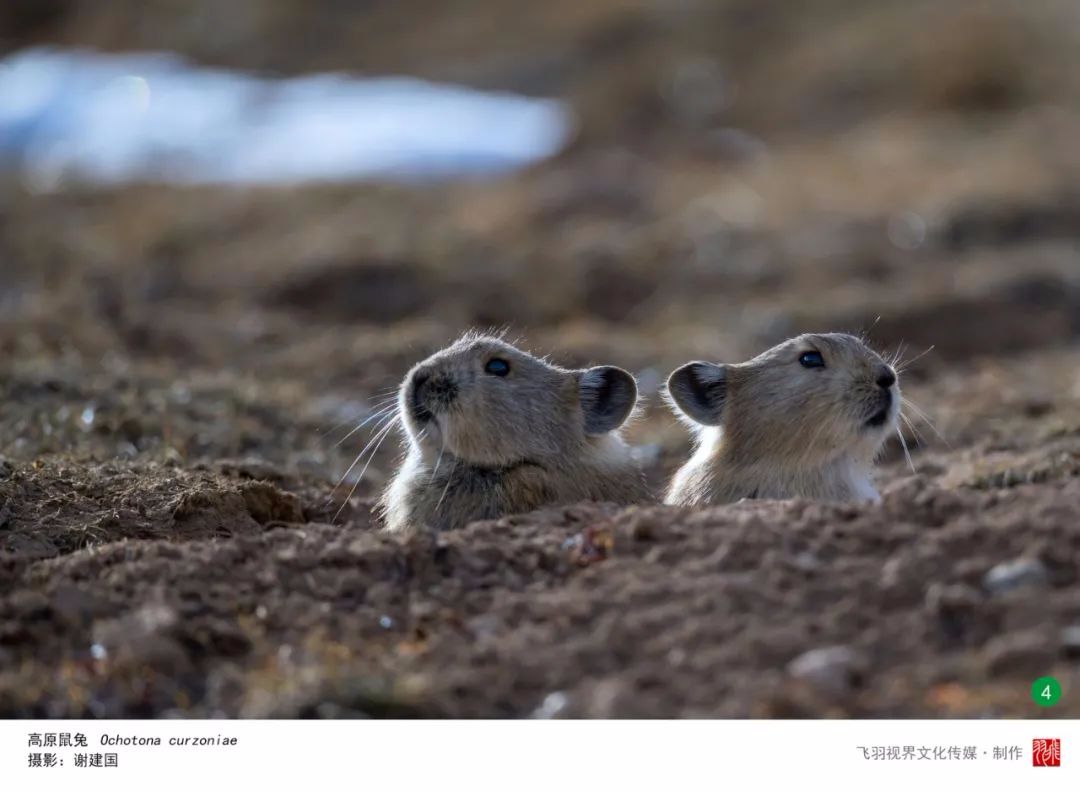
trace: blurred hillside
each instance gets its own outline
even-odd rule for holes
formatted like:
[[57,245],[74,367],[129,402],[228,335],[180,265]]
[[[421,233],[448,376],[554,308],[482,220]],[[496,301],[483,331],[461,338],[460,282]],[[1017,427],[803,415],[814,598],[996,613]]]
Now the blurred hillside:
[[1072,107],[1080,94],[1080,67],[1075,56],[1080,39],[1080,9],[1068,0],[967,2],[960,0],[898,2],[858,0],[823,0],[794,4],[773,0],[553,0],[541,4],[495,0],[336,0],[315,5],[297,0],[237,0],[231,2],[156,0],[9,0],[0,11],[0,45],[9,50],[35,43],[114,50],[163,50],[183,53],[204,63],[274,74],[343,70],[364,74],[401,73],[480,87],[571,98],[584,120],[585,138],[650,143],[670,150],[675,132],[707,153],[735,144],[717,130],[731,126],[773,139],[841,130],[879,117],[1007,115],[1046,105]]
[[8,48],[39,44],[124,50],[172,50],[206,63],[277,75],[337,68],[360,74],[400,74],[563,98],[579,117],[579,139],[558,157],[500,181],[408,187],[361,183],[241,191],[140,185],[103,190],[76,187],[45,194],[13,181],[4,188],[0,247],[10,332],[0,342],[14,356],[102,355],[118,346],[142,359],[306,377],[313,349],[336,364],[319,369],[332,385],[365,388],[399,372],[346,361],[380,356],[397,364],[471,326],[506,326],[582,360],[612,355],[640,369],[676,364],[687,356],[737,358],[803,329],[874,329],[874,341],[887,349],[936,347],[924,365],[1042,347],[1080,334],[1077,241],[1080,236],[1080,46],[1080,7],[1070,2],[861,2],[830,0],[800,4],[753,0],[709,2],[333,2],[318,6],[287,0],[110,2],[18,0],[0,9],[0,37]]

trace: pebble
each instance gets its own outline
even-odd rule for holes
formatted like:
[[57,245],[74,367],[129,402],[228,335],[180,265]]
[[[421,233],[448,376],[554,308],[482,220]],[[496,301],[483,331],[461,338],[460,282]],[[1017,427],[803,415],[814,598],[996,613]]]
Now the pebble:
[[851,648],[844,646],[834,646],[815,649],[805,652],[790,662],[788,666],[788,673],[795,678],[807,681],[824,691],[841,695],[845,694],[858,684],[862,665],[859,655]]
[[798,570],[809,573],[818,571],[824,566],[818,556],[811,552],[802,552],[791,558],[791,565]]
[[1042,562],[1034,558],[1020,558],[1015,560],[999,564],[988,571],[983,578],[983,585],[990,592],[994,594],[1001,594],[1023,587],[1045,587],[1049,581],[1048,571]]
[[1080,659],[1080,625],[1074,625],[1063,628],[1060,635],[1060,640],[1062,648],[1066,657],[1070,659]]
[[539,719],[551,719],[556,717],[565,709],[568,704],[569,700],[567,695],[560,691],[556,691],[549,694],[545,697],[541,704],[533,713],[533,717]]

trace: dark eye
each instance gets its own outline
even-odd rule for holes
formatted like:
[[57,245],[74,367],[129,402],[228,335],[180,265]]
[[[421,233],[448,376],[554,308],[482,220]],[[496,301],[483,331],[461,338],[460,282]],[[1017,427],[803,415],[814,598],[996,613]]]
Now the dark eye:
[[823,357],[820,352],[810,351],[802,354],[799,358],[799,363],[806,368],[825,368],[825,363]]
[[507,376],[510,370],[510,365],[506,360],[499,358],[493,358],[487,362],[484,369],[487,374],[502,377]]

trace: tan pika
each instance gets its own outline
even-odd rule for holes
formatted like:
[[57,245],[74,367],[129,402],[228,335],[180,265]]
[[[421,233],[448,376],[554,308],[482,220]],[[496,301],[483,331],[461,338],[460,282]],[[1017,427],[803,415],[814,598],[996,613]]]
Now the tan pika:
[[389,531],[406,531],[424,528],[438,531],[457,528],[475,520],[587,500],[627,504],[650,499],[641,468],[618,431],[635,410],[638,398],[636,382],[629,373],[612,365],[570,371],[533,356],[494,336],[469,334],[415,366],[407,375],[399,391],[399,411],[407,446],[405,459],[380,501]]
[[673,408],[696,432],[696,449],[692,457],[674,476],[664,502],[676,505],[724,504],[746,498],[774,499],[803,498],[839,501],[875,500],[879,497],[870,473],[888,434],[895,430],[901,399],[895,370],[858,338],[847,334],[800,334],[739,365],[690,362],[670,374],[666,394]]

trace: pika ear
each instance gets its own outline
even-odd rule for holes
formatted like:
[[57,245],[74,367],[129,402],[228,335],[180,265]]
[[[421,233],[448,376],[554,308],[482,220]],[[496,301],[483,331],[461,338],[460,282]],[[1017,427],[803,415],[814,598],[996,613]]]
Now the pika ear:
[[695,361],[686,364],[672,372],[667,381],[667,391],[670,399],[679,410],[696,422],[708,426],[716,426],[721,425],[727,393],[727,366],[705,362]]
[[582,372],[579,379],[580,400],[584,417],[585,434],[600,435],[611,431],[622,425],[630,415],[637,402],[637,386],[634,377],[623,369],[613,366],[601,366],[588,369]]

